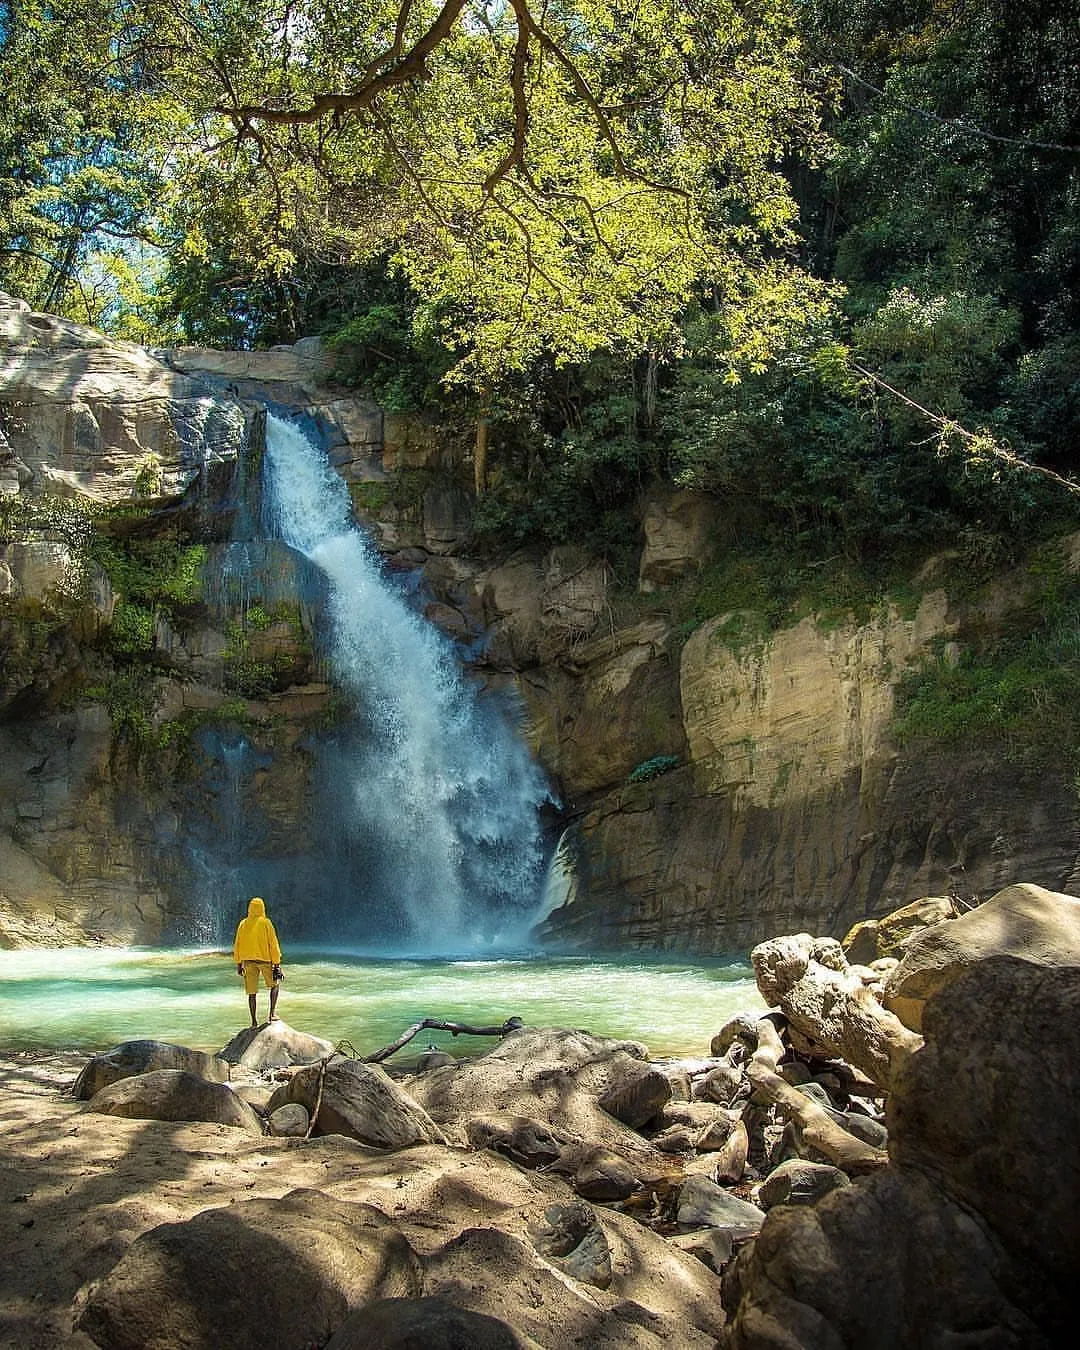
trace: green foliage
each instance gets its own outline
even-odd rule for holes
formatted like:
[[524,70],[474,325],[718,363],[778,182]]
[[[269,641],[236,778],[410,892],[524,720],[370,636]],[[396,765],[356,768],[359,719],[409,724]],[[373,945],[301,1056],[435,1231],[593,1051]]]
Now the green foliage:
[[130,656],[142,656],[151,652],[154,644],[154,610],[135,603],[120,600],[115,606],[109,630],[110,645],[115,652]]
[[1080,768],[1080,578],[1064,573],[1059,563],[1048,568],[1037,563],[1032,570],[1032,588],[1025,609],[995,642],[972,643],[957,660],[941,655],[906,677],[901,685],[892,731],[901,742],[928,740],[949,743],[983,741],[1003,746],[1008,757],[1033,764],[1061,763],[1064,756]]
[[358,297],[355,309],[345,324],[330,329],[326,344],[335,357],[337,379],[355,386],[390,412],[434,411],[444,399],[440,383],[452,363],[448,352],[436,335],[429,309],[417,303],[417,298],[400,279],[368,270],[370,300]]
[[650,781],[667,773],[679,765],[679,757],[675,755],[657,755],[637,765],[628,776],[626,782],[635,783]]
[[[196,18],[168,0],[19,0],[3,35],[0,129],[11,152],[27,143],[34,152],[0,176],[0,240],[7,239],[17,288],[55,305],[60,290],[83,305],[89,256],[115,237],[160,245],[169,256],[161,309],[204,341],[273,341],[274,311],[295,331],[307,289],[296,273],[385,257],[421,300],[436,338],[453,354],[455,378],[480,391],[545,354],[580,362],[596,351],[676,350],[678,311],[703,281],[718,288],[731,319],[736,358],[758,363],[771,353],[765,315],[785,290],[788,309],[799,305],[798,269],[790,256],[796,210],[781,168],[788,153],[815,152],[819,138],[815,80],[803,61],[790,0],[701,0],[693,6],[589,0],[540,9],[469,0],[444,7],[447,23],[410,66],[407,54],[437,20],[442,6],[369,0],[346,8],[309,0],[204,6]],[[363,353],[397,318],[357,306],[362,328],[349,341]],[[390,397],[412,400],[415,381],[406,373]]]

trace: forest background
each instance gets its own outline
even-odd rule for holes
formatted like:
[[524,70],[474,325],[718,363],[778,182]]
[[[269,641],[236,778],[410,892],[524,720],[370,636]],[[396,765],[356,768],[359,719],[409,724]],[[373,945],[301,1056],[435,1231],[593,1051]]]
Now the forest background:
[[[905,588],[927,556],[946,549],[955,576],[975,581],[1022,558],[1037,572],[1040,543],[1080,521],[1073,471],[1080,439],[1080,29],[1071,0],[690,0],[574,0],[544,5],[518,0],[368,0],[346,9],[311,0],[21,0],[0,5],[0,286],[31,304],[146,344],[264,347],[320,333],[337,357],[339,376],[390,410],[422,410],[475,446],[475,551],[574,541],[605,558],[629,597],[634,592],[643,495],[659,482],[712,494],[722,506],[723,544],[694,580],[663,599],[687,631],[711,616],[739,609],[777,627],[802,610],[858,609]],[[1080,745],[1080,586],[1049,571],[1016,618],[956,662],[936,661],[906,681],[899,732],[940,737],[1006,732],[1029,746]]]

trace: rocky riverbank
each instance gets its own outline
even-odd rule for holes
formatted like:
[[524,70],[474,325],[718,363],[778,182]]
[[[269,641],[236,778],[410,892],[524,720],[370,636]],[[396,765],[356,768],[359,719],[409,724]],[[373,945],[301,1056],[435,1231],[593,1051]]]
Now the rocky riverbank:
[[242,1347],[567,1347],[896,1347],[950,1343],[1023,1348],[1059,1344],[1068,1324],[1070,1282],[1080,1256],[1075,1140],[1080,1121],[1080,900],[1032,886],[1013,886],[966,914],[925,900],[839,943],[802,934],[762,943],[752,955],[760,990],[774,1011],[719,1027],[697,1060],[652,1060],[644,1046],[562,1029],[513,1028],[486,1054],[465,1062],[427,1055],[391,1073],[278,1023],[238,1037],[217,1056],[137,1041],[98,1057],[6,1056],[0,1241],[11,1256],[0,1279],[0,1337],[28,1350],[238,1345]]

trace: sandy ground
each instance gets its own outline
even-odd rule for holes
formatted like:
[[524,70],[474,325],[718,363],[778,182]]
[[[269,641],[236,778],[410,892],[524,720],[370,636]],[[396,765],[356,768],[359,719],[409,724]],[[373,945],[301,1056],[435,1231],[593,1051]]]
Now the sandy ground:
[[[556,1180],[522,1172],[498,1157],[431,1146],[386,1155],[340,1137],[307,1141],[252,1137],[229,1127],[204,1124],[130,1120],[92,1113],[65,1093],[85,1061],[84,1055],[27,1053],[0,1054],[0,1346],[14,1350],[94,1350],[93,1342],[73,1325],[91,1287],[110,1271],[135,1236],[158,1224],[187,1218],[206,1208],[254,1197],[280,1197],[296,1187],[315,1187],[343,1200],[370,1201],[392,1217],[422,1256],[466,1227],[494,1225],[520,1236],[531,1218],[567,1193]],[[713,1276],[692,1259],[675,1282],[685,1286],[667,1307],[646,1275],[656,1268],[660,1240],[627,1217],[616,1215],[610,1234],[618,1277],[609,1295],[593,1297],[593,1304],[640,1297],[663,1317],[686,1318],[686,1298],[714,1300]]]

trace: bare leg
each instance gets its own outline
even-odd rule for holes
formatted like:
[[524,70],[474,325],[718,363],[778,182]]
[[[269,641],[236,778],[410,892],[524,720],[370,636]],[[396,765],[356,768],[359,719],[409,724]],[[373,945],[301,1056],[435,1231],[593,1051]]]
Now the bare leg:
[[275,1011],[279,993],[279,986],[275,984],[270,987],[269,1002],[269,1021],[277,1020]]
[[248,998],[251,1021],[251,1027],[258,1026],[256,1010],[256,1004],[257,996],[251,993]]

